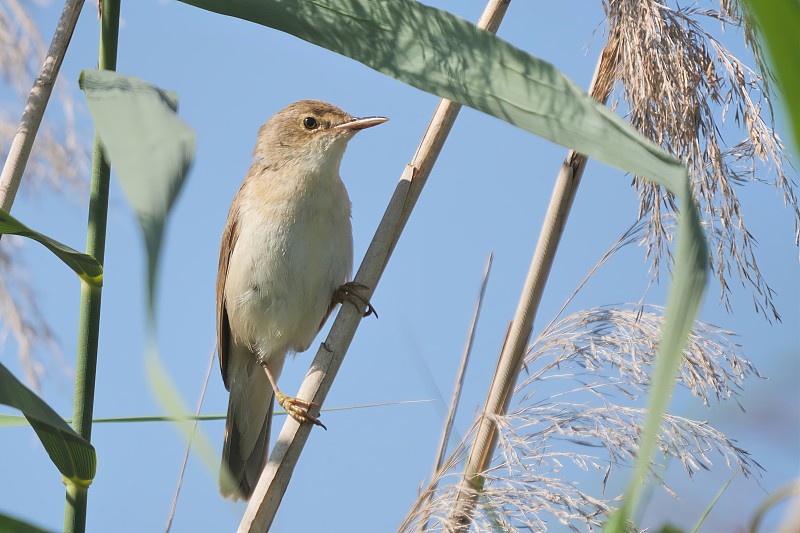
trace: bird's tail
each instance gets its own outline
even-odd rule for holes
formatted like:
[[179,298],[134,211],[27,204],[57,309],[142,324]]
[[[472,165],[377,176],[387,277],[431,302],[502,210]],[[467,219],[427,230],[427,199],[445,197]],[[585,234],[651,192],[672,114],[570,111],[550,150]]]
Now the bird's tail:
[[219,482],[221,495],[226,498],[249,500],[266,462],[274,400],[274,394],[263,370],[256,362],[254,356],[248,352],[245,358],[238,357],[233,353],[228,367],[231,386],[225,431]]

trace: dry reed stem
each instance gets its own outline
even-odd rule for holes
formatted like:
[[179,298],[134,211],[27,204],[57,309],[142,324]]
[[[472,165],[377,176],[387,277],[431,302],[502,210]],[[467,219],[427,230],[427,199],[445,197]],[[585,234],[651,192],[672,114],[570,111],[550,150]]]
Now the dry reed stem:
[[[422,190],[461,107],[461,106],[443,98],[437,108],[414,157],[403,173],[354,280],[367,288],[363,296],[371,297],[403,229]],[[242,532],[260,532],[269,529],[303,448],[310,434],[311,426],[307,424],[300,425],[288,416],[265,468],[255,488],[238,530]],[[311,400],[322,406],[363,315],[353,306],[345,305],[338,312],[328,336],[319,349],[298,394],[300,398]],[[494,34],[497,30],[510,0],[490,0],[476,26]]]
[[[460,492],[450,518],[452,523],[458,523],[457,531],[468,531],[478,491],[472,490],[481,485],[480,473],[486,470],[497,443],[495,416],[505,414],[511,396],[511,392],[520,372],[523,353],[528,342],[538,309],[564,228],[587,161],[586,156],[570,150],[558,174],[529,270],[512,324],[499,358],[498,364],[481,417],[478,422],[479,426],[465,468]],[[618,42],[616,36],[611,35],[600,56],[588,93],[599,102],[605,103],[610,93],[615,74],[618,54]]]
[[[50,46],[38,76],[34,82],[29,94],[18,129],[12,141],[0,178],[0,209],[10,212],[46,108],[62,62],[83,5],[84,0],[67,0],[58,23]],[[17,8],[16,12],[23,12],[16,0],[7,0],[12,8]]]

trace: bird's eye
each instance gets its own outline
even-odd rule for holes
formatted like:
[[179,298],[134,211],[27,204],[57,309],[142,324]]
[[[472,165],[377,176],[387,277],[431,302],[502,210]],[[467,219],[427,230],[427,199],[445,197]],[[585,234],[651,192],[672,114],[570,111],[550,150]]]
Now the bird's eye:
[[316,128],[318,124],[316,119],[313,117],[309,116],[304,118],[303,123],[304,127],[309,130]]

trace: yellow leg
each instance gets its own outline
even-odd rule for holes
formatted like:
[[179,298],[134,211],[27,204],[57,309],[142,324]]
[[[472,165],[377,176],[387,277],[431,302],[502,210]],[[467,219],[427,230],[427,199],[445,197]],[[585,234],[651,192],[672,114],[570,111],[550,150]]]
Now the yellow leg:
[[279,389],[276,381],[267,365],[262,365],[275,394],[276,399],[279,405],[294,419],[300,423],[311,423],[327,429],[325,425],[316,417],[312,415],[307,411],[311,408],[316,408],[320,407],[316,403],[285,395]]

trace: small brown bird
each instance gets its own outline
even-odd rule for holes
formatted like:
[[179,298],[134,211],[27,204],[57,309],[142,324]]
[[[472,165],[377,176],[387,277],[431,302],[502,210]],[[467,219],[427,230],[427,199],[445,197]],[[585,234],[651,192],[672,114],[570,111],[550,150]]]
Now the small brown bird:
[[386,122],[384,117],[356,118],[329,103],[306,99],[285,107],[260,128],[249,172],[233,201],[222,237],[216,290],[218,355],[224,384],[230,392],[220,476],[220,491],[224,497],[249,500],[266,461],[274,399],[296,420],[323,425],[307,411],[317,405],[281,393],[276,384],[287,354],[306,351],[336,304],[347,299],[369,311],[372,307],[357,295],[357,287],[348,282],[352,273],[353,255],[350,199],[338,171],[348,141],[360,130]]

